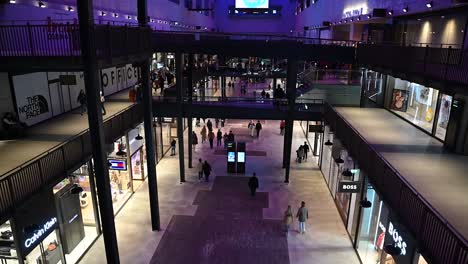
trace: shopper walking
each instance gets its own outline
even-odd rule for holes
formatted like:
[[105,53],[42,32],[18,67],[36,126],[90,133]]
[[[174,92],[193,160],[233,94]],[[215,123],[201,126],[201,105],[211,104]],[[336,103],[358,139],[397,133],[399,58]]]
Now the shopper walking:
[[209,182],[209,177],[211,173],[211,165],[205,160],[204,164],[203,165],[203,172],[205,176],[205,181],[208,182]]
[[280,123],[280,135],[284,135],[285,127],[285,122],[283,119]]
[[215,124],[216,128],[218,128],[220,120],[218,119],[220,118],[215,118]]
[[206,126],[203,126],[203,127],[200,133],[202,138],[202,142],[203,144],[206,140],[207,136],[207,131]]
[[217,145],[218,147],[222,145],[222,141],[223,135],[220,128],[219,130],[218,128],[217,137]]
[[285,231],[288,236],[289,233],[290,225],[292,224],[293,220],[293,216],[292,209],[290,205],[288,205],[288,207],[284,213],[283,220]]
[[194,151],[195,149],[195,148],[198,143],[198,138],[195,132],[193,130],[192,133],[192,147]]
[[308,210],[305,206],[305,202],[303,200],[301,203],[301,207],[299,208],[297,213],[296,216],[298,218],[299,224],[299,233],[304,234],[306,230],[305,225],[308,218]]
[[297,155],[297,157],[296,162],[301,163],[303,159],[304,153],[304,149],[302,145],[300,146],[299,147],[296,151]]
[[86,95],[83,89],[81,89],[77,98],[77,101],[80,105],[80,114],[83,115],[87,110],[87,106]]
[[176,154],[176,141],[174,138],[171,142],[171,156],[177,155]]
[[102,115],[106,115],[106,110],[104,105],[105,99],[105,98],[102,93],[101,91],[100,94],[100,98],[102,110]]
[[255,126],[257,138],[259,138],[260,131],[262,130],[262,126],[259,120],[258,120],[256,125]]
[[253,121],[254,120],[251,120],[248,125],[248,129],[250,129],[250,133],[251,137],[254,137],[255,125]]
[[232,131],[231,129],[228,135],[228,141],[231,142],[235,142],[235,136],[233,132]]
[[224,144],[224,149],[226,149],[227,148],[227,144],[229,137],[227,133],[225,132],[223,136]]
[[209,132],[210,130],[210,133],[213,129],[213,125],[210,119],[209,118],[206,124],[206,125],[208,129]]
[[308,142],[304,142],[303,149],[303,153],[304,161],[307,161],[308,155],[309,150],[310,152],[310,148],[308,144],[306,143]]
[[225,121],[227,121],[223,118],[222,120],[221,118],[221,127],[223,128],[225,125]]
[[252,197],[254,197],[256,193],[256,190],[259,186],[258,178],[256,177],[256,173],[254,172],[252,176],[253,177],[250,177],[248,184],[251,194]]
[[203,177],[203,173],[204,163],[203,164],[202,159],[199,159],[199,161],[197,165],[198,175],[198,180],[201,181]]
[[208,133],[209,145],[210,143],[210,148],[213,149],[213,146],[215,135],[213,131],[211,131]]

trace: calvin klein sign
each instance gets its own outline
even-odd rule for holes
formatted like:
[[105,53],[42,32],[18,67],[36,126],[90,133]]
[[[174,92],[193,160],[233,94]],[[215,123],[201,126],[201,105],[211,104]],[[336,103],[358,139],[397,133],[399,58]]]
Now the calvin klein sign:
[[24,244],[26,248],[30,248],[36,242],[42,238],[47,234],[48,234],[48,231],[54,228],[54,227],[57,222],[57,218],[55,217],[53,217],[53,218],[46,222],[40,229],[35,231],[30,237],[25,240],[25,244]]

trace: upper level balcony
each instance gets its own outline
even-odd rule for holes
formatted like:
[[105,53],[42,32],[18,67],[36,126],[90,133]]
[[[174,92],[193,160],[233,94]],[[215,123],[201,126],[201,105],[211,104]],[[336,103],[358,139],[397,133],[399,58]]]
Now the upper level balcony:
[[437,87],[442,90],[447,89],[454,91],[466,90],[468,83],[468,50],[460,47],[453,47],[449,45],[445,45],[438,47],[432,47],[428,45],[419,45],[405,46],[386,44],[359,44],[357,50],[357,59],[359,64],[366,65],[376,70],[389,73],[394,76],[420,83],[432,87]]
[[[339,60],[346,63],[353,63],[356,43],[351,41],[345,41],[303,38],[278,35],[254,34],[236,34],[230,35],[217,33],[195,32],[176,32],[154,31],[151,28],[128,24],[123,25],[95,24],[92,28],[99,63],[99,67],[116,64],[141,60],[149,57],[152,52],[159,51],[208,54],[212,54],[273,57],[284,58],[291,57],[313,59]],[[76,70],[82,68],[79,25],[71,21],[59,24],[42,24],[0,25],[0,56],[3,62],[0,66],[0,70],[24,70],[26,64],[32,69],[65,70]]]

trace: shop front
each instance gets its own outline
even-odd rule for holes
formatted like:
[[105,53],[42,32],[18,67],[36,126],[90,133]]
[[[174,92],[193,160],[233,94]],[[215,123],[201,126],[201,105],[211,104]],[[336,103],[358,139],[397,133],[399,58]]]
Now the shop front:
[[130,157],[131,172],[133,183],[133,187],[135,190],[140,187],[142,183],[143,183],[147,176],[146,165],[146,160],[145,137],[144,132],[143,123],[128,132]]
[[109,174],[110,179],[112,200],[113,204],[114,214],[117,214],[123,206],[133,194],[133,182],[131,165],[130,160],[129,143],[128,136],[123,136],[113,143],[112,148],[108,151]]
[[174,118],[168,117],[158,117],[153,119],[154,123],[153,124],[155,136],[156,147],[157,161],[159,162],[162,158],[170,149],[170,144],[173,138],[177,140],[177,122]]
[[91,208],[91,214],[95,214],[95,203],[91,202],[85,206],[82,200],[87,197],[86,192],[79,185],[74,183],[74,177],[70,177],[53,187],[44,189],[25,203],[21,207],[16,209],[12,218],[0,225],[0,263],[4,264],[23,263],[55,264],[60,263],[77,263],[80,258],[96,239],[100,232],[96,225],[97,221],[85,221],[86,210]]
[[399,221],[396,215],[370,182],[367,173],[360,169],[357,163],[327,125],[324,128],[322,149],[320,159],[320,169],[336,205],[351,240],[363,264],[424,264],[426,260],[418,253],[416,242],[405,226]]
[[436,89],[424,86],[419,84],[388,76],[387,80],[385,107],[394,113],[417,126],[428,133],[443,141],[444,142],[449,120],[453,97],[449,95],[441,93]]

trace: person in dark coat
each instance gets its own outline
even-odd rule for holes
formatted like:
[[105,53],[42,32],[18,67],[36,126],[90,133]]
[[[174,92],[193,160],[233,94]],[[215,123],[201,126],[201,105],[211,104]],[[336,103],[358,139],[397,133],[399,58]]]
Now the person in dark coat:
[[218,129],[217,136],[217,145],[218,147],[222,145],[223,133],[222,135],[221,129]]
[[174,138],[171,142],[171,156],[177,155],[176,154],[176,141]]
[[306,143],[308,142],[304,142],[303,148],[304,154],[303,153],[304,161],[306,161],[308,156],[308,152],[310,151],[310,148],[308,144]]
[[80,105],[80,114],[83,115],[87,110],[87,100],[86,95],[83,89],[81,89],[77,98],[77,101]]
[[208,182],[209,182],[209,177],[211,173],[211,167],[209,163],[205,160],[205,161],[203,165],[203,172],[205,176],[205,181]]
[[257,134],[257,138],[259,138],[260,131],[262,128],[262,126],[259,120],[258,120],[255,127]]
[[211,150],[213,147],[213,146],[215,135],[213,131],[211,131],[208,133],[208,137]]
[[193,130],[192,133],[192,146],[194,150],[195,148],[198,143],[198,138],[195,132]]
[[256,190],[259,186],[258,178],[256,177],[256,173],[254,172],[252,177],[250,177],[248,184],[251,193],[252,194],[250,195],[254,197],[256,193]]
[[231,130],[228,135],[228,141],[230,142],[234,142],[235,140],[235,136],[233,132],[231,131],[233,130]]
[[206,124],[207,127],[210,133],[213,129],[213,125],[211,121],[212,120],[208,120]]

